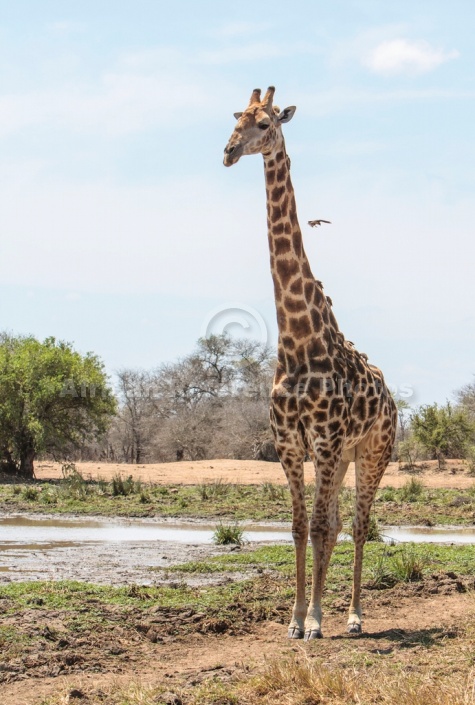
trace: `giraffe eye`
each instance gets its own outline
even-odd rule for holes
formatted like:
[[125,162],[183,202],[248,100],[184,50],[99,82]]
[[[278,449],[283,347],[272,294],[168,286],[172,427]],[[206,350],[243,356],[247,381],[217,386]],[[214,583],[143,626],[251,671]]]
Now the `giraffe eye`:
[[257,125],[260,130],[265,130],[269,128],[270,124],[268,123],[260,122],[262,123],[258,123],[258,125]]

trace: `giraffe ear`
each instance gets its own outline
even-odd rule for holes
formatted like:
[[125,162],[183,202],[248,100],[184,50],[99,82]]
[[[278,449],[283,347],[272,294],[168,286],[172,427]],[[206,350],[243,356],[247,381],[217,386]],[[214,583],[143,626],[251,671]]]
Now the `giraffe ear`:
[[285,108],[285,109],[281,111],[277,118],[280,123],[285,123],[289,122],[292,118],[296,110],[296,106],[290,106]]
[[237,120],[242,116],[243,112],[235,112],[234,115],[235,119]]

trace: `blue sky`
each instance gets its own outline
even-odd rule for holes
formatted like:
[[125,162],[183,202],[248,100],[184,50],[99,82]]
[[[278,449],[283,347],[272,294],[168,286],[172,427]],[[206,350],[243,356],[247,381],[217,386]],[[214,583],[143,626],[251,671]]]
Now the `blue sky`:
[[[227,330],[276,342],[276,331],[266,237],[264,188],[261,157],[245,158],[230,170],[222,166],[222,152],[234,125],[233,112],[245,108],[253,87],[275,84],[277,105],[297,105],[296,115],[285,131],[305,244],[315,276],[323,280],[343,332],[385,372],[387,380],[413,404],[443,401],[475,374],[473,193],[475,185],[475,62],[473,38],[475,7],[469,0],[384,3],[375,0],[320,2],[151,2],[0,0],[0,329],[72,340],[79,350],[99,353],[110,372],[125,366],[151,367],[189,352],[202,332]],[[333,225],[311,231],[305,221],[325,217]]]

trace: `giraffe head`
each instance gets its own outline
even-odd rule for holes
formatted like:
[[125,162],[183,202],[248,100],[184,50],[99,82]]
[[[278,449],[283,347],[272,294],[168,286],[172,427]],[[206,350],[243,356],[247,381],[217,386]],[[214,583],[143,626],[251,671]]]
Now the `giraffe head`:
[[296,106],[290,106],[281,111],[272,103],[275,89],[272,85],[267,90],[263,99],[261,100],[261,89],[253,89],[249,104],[245,111],[233,114],[237,120],[237,124],[224,151],[224,166],[230,166],[236,163],[242,155],[262,153],[267,156],[272,154],[281,140],[281,125],[291,120],[296,110]]

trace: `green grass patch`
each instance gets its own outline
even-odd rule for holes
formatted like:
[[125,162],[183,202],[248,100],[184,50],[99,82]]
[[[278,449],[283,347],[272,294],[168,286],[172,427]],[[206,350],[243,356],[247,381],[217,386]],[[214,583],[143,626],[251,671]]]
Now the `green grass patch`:
[[[62,514],[94,515],[136,517],[157,517],[198,518],[223,521],[262,520],[291,521],[291,502],[288,487],[268,482],[258,485],[244,485],[228,483],[221,480],[193,485],[157,485],[144,483],[129,476],[116,475],[111,481],[87,479],[78,472],[73,464],[64,468],[64,478],[60,480],[0,485],[0,508],[6,511],[44,512]],[[373,513],[378,525],[451,525],[466,526],[475,524],[475,486],[465,489],[428,489],[416,478],[411,478],[402,488],[386,487],[377,492]],[[349,528],[354,510],[354,489],[344,487],[340,493],[340,511],[345,527]],[[309,513],[312,508],[314,487],[307,484],[305,494]]]
[[[414,580],[432,572],[449,571],[463,575],[475,575],[475,546],[451,546],[431,544],[400,544],[396,546],[391,546],[375,543],[366,545],[365,549],[363,569],[364,580],[371,582],[383,571],[393,574],[392,583]],[[295,569],[295,555],[293,546],[276,545],[263,547],[250,551],[242,551],[214,557],[200,562],[190,562],[173,567],[173,571],[184,573],[202,573],[241,572],[251,569],[271,570],[286,577],[293,577]],[[350,541],[337,544],[333,552],[326,586],[335,589],[348,584],[352,577],[354,546]],[[307,575],[311,576],[312,560],[312,550],[310,545],[307,550]]]
[[54,610],[64,610],[74,614],[99,613],[101,606],[115,606],[123,608],[135,607],[145,611],[152,607],[158,607],[178,609],[221,609],[234,602],[239,595],[248,589],[248,581],[232,583],[221,586],[202,588],[191,588],[184,583],[173,587],[161,586],[126,586],[120,587],[102,586],[74,581],[61,581],[55,582],[36,582],[11,583],[0,587],[0,600],[5,600],[3,607],[5,615],[14,614],[21,609]]

